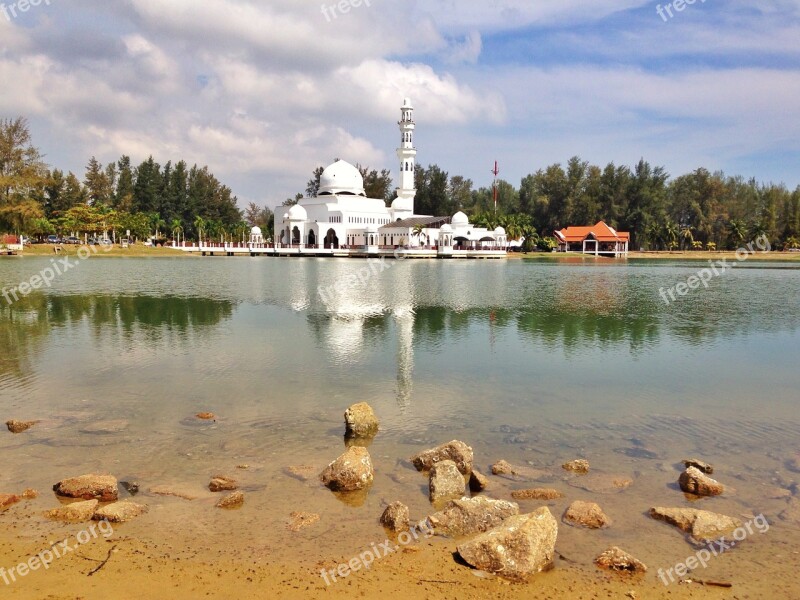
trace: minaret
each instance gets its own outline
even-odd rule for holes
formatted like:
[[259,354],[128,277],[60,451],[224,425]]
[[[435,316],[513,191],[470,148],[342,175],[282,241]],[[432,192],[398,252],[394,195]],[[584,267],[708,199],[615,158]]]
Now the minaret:
[[400,161],[400,186],[396,189],[397,197],[392,204],[392,208],[397,212],[408,212],[410,217],[414,210],[414,199],[416,194],[415,183],[415,171],[417,151],[414,147],[413,137],[415,128],[413,113],[414,109],[409,98],[405,98],[401,110],[401,119],[398,123],[401,134],[401,144],[397,151],[397,155]]

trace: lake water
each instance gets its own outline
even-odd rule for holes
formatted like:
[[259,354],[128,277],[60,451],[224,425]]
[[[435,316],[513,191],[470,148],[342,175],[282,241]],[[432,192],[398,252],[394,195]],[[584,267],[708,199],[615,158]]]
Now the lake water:
[[[132,535],[169,538],[214,552],[224,538],[227,552],[262,559],[281,551],[282,560],[320,560],[350,555],[384,536],[375,522],[385,502],[402,499],[418,519],[429,513],[426,479],[408,467],[407,456],[427,447],[458,438],[473,446],[480,470],[501,459],[549,472],[537,483],[496,480],[491,493],[501,498],[517,487],[552,486],[600,502],[617,525],[592,537],[562,525],[558,548],[564,554],[582,556],[613,543],[624,543],[648,564],[670,566],[690,549],[678,531],[643,516],[648,507],[690,505],[676,487],[678,461],[691,453],[716,464],[718,479],[736,489],[720,498],[702,500],[701,507],[737,516],[765,513],[775,526],[708,569],[715,576],[733,578],[759,557],[771,557],[751,578],[770,577],[791,598],[798,587],[784,575],[797,565],[797,522],[780,518],[800,477],[785,464],[799,449],[800,270],[777,263],[746,262],[667,306],[658,293],[694,275],[705,263],[590,259],[479,261],[393,261],[380,266],[357,260],[241,258],[121,259],[94,257],[56,279],[51,289],[36,292],[10,306],[0,297],[0,418],[43,421],[26,435],[0,434],[0,452],[8,458],[0,476],[0,493],[34,487],[42,491],[66,476],[99,471],[139,482],[152,513],[126,526]],[[313,481],[303,482],[284,475],[287,465],[308,465],[321,469],[343,451],[343,410],[355,401],[369,401],[381,420],[381,432],[370,447],[377,473],[374,488],[361,506],[344,503]],[[630,476],[635,483],[623,493],[601,496],[565,482],[561,462],[586,456],[598,472]],[[244,509],[231,513],[212,510],[214,498],[203,488],[216,472],[237,476],[249,495]],[[15,286],[51,264],[49,258],[0,260],[0,285]],[[285,529],[292,509],[320,513],[321,523],[298,534]],[[200,499],[193,502],[147,494],[153,484],[194,490]],[[28,535],[50,533],[57,525],[33,519]],[[216,413],[218,421],[202,424],[192,416],[201,410]],[[51,495],[43,493],[42,509],[54,504]],[[566,505],[551,503],[555,514]]]

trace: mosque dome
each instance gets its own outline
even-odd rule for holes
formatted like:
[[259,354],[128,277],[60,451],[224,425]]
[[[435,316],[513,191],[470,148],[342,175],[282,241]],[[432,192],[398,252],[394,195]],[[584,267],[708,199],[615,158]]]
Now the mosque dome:
[[445,233],[452,233],[453,229],[452,228],[449,224],[446,223],[441,226],[440,231],[440,232]]
[[494,234],[501,235],[505,235],[506,233],[505,229],[501,226],[499,226],[494,230]]
[[298,204],[293,206],[292,206],[288,213],[288,220],[304,221],[308,219],[307,210]]
[[256,226],[254,226],[251,230],[251,235],[262,235],[262,231],[260,227]]
[[451,222],[454,227],[466,226],[469,224],[469,220],[466,214],[460,211],[452,217]]
[[366,196],[363,179],[362,175],[356,167],[345,161],[339,160],[323,170],[320,179],[320,185],[318,195],[322,196],[327,195],[341,195]]

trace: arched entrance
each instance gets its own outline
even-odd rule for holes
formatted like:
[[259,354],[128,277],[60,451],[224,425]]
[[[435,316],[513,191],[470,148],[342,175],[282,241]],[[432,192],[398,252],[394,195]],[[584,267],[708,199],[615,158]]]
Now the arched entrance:
[[324,240],[324,249],[339,249],[339,240],[335,232],[331,227],[328,231]]
[[292,231],[292,245],[299,245],[301,242],[300,229],[296,226],[295,226]]
[[311,247],[316,247],[316,237],[315,233],[312,229],[309,233],[308,238],[308,245]]

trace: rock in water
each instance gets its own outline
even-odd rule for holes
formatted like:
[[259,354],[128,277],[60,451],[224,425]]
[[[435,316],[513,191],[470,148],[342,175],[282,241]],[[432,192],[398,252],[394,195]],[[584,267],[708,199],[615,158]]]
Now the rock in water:
[[688,459],[683,459],[681,462],[687,467],[685,468],[694,467],[706,474],[713,474],[715,468],[710,464],[695,458],[690,458]]
[[220,499],[216,504],[217,508],[227,509],[231,509],[238,508],[242,506],[245,498],[243,493],[240,491],[235,491]]
[[465,475],[469,475],[472,471],[474,458],[472,448],[460,441],[455,440],[420,453],[410,458],[417,471],[428,471],[432,468],[434,464],[443,460],[451,460],[455,462],[460,472]]
[[409,508],[401,502],[396,501],[387,506],[380,518],[380,523],[391,531],[397,533],[409,530],[410,520],[410,515]]
[[372,484],[374,477],[373,465],[369,453],[366,448],[354,446],[350,448],[324,469],[320,476],[324,485],[333,491],[348,492],[367,489]]
[[130,501],[121,501],[104,506],[94,513],[93,520],[105,520],[112,523],[122,523],[127,522],[145,513],[149,510],[147,506]]
[[491,466],[491,470],[492,474],[497,475],[518,475],[518,473],[514,466],[504,460],[500,460],[495,463]]
[[297,532],[316,523],[320,520],[320,515],[315,513],[298,512],[296,511],[290,514],[290,519],[287,525],[287,529],[294,532]]
[[21,501],[23,497],[13,494],[0,494],[0,511],[4,510],[17,503]]
[[599,529],[609,526],[611,523],[610,519],[606,516],[599,505],[593,502],[575,501],[567,508],[563,516],[563,521],[570,525],[592,529]]
[[558,529],[558,524],[547,507],[543,507],[529,514],[512,516],[498,526],[456,547],[462,559],[475,568],[484,571],[497,574],[505,578],[519,581],[550,567],[553,562]]
[[489,481],[488,478],[475,469],[473,469],[470,475],[469,483],[469,487],[472,492],[480,492],[486,490],[489,485]]
[[96,499],[103,502],[112,502],[118,500],[118,492],[117,481],[115,477],[108,475],[89,474],[73,478],[63,480],[55,485],[53,489],[58,495],[67,497],[80,498],[86,500]]
[[516,490],[511,492],[512,499],[521,500],[543,500],[548,501],[562,498],[565,496],[559,491],[554,489],[544,488],[535,488],[531,489]]
[[7,429],[12,433],[17,434],[26,431],[38,423],[40,421],[24,421],[10,420],[6,422]]
[[601,568],[618,572],[632,573],[636,574],[648,571],[646,565],[626,552],[615,546],[605,551],[595,559],[595,564]]
[[464,498],[448,502],[442,510],[428,517],[426,521],[428,529],[433,530],[435,534],[453,537],[460,537],[485,532],[497,526],[510,517],[519,514],[519,507],[516,503],[488,498],[484,496],[479,496],[474,498]]
[[88,500],[76,502],[48,511],[47,515],[50,519],[68,522],[85,522],[92,519],[99,503],[98,500]]
[[622,475],[614,475],[601,473],[595,472],[569,479],[567,482],[570,486],[582,489],[589,492],[605,494],[618,493],[628,488],[633,482],[632,478]]
[[589,462],[584,459],[577,459],[566,463],[562,465],[563,469],[574,473],[581,474],[585,474],[589,472],[590,468]]
[[655,519],[664,521],[679,528],[683,531],[690,533],[696,540],[713,540],[725,535],[743,525],[739,519],[703,510],[684,508],[675,508],[653,507],[650,511],[650,516]]
[[717,481],[704,474],[701,470],[695,467],[688,467],[681,475],[679,479],[679,483],[681,490],[687,493],[703,496],[714,496],[721,495],[724,491],[724,486]]
[[220,475],[216,475],[211,480],[208,487],[211,492],[230,491],[238,490],[238,484],[236,480],[230,477]]
[[306,465],[295,465],[287,467],[283,470],[285,474],[302,482],[307,482],[313,479],[316,475],[318,471],[318,467]]
[[379,423],[371,406],[365,402],[352,405],[345,411],[344,415],[346,426],[346,435],[349,437],[365,437],[367,438],[375,436],[379,428]]
[[462,498],[465,494],[465,480],[454,461],[448,460],[444,460],[435,464],[429,473],[429,498],[431,502],[435,503]]

